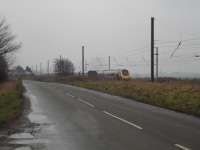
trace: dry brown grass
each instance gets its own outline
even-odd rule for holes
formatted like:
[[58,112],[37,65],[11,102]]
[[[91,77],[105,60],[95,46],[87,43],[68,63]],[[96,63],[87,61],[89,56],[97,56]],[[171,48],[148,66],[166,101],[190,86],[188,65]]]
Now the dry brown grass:
[[200,84],[190,83],[191,82],[177,81],[157,83],[152,83],[148,81],[139,80],[123,81],[107,81],[103,80],[105,81],[81,81],[71,82],[71,84],[79,86],[86,88],[97,90],[115,95],[117,95],[130,98],[135,100],[154,105],[166,108],[195,115],[200,116]]
[[183,80],[171,78],[163,78],[158,82],[153,83],[147,80],[132,80],[128,81],[106,80],[94,80],[86,78],[74,76],[69,77],[63,76],[64,77],[57,76],[45,77],[39,76],[41,77],[31,79],[36,80],[50,82],[57,82],[70,84],[78,86],[85,88],[96,90],[111,94],[129,98],[135,100],[153,105],[170,109],[177,111],[186,113],[198,116],[200,116],[200,80],[195,79],[193,80]]
[[0,84],[0,94],[5,93],[12,90],[16,89],[17,84],[16,81],[6,81],[8,82],[4,82]]

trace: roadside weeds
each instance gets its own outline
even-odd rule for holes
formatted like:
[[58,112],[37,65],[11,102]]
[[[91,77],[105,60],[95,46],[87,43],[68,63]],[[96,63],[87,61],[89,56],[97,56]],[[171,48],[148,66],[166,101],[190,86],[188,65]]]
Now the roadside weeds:
[[4,82],[1,86],[0,84],[0,89],[3,89],[1,90],[0,91],[0,127],[5,127],[9,125],[12,121],[17,119],[21,114],[23,109],[23,93],[24,89],[22,85],[22,81],[9,81],[5,83]]
[[200,117],[200,85],[198,85],[179,83],[174,82],[172,83],[153,83],[146,81],[132,81],[128,82],[124,81],[85,81],[87,82],[80,81],[76,81],[74,82],[70,82],[71,85],[73,85],[85,88],[99,91],[107,93],[132,99],[141,102],[161,107],[193,115]]

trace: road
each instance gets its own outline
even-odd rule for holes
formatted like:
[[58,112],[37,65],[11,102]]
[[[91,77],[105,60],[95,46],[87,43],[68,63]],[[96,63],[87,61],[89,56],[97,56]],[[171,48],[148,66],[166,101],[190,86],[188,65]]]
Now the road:
[[62,84],[54,83],[47,83],[32,81],[23,81],[31,100],[33,112],[29,116],[32,121],[38,122],[49,127],[50,128],[43,128],[37,136],[44,141],[46,149],[51,150],[131,150],[200,150],[200,119],[187,115],[141,103],[131,100],[94,91]]

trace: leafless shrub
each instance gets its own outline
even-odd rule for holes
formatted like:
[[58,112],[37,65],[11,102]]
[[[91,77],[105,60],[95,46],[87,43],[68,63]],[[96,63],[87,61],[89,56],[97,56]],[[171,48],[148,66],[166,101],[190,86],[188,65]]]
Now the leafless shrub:
[[55,59],[54,66],[54,72],[60,75],[72,75],[74,72],[74,66],[72,62],[68,59],[64,58],[57,58],[59,59]]
[[12,63],[12,59],[11,58],[8,54],[10,54],[15,51],[19,49],[21,46],[21,44],[16,42],[15,43],[16,36],[12,34],[11,30],[10,30],[9,26],[6,22],[5,18],[1,19],[0,20],[0,81],[6,80],[7,78],[8,72],[8,68],[11,63]]

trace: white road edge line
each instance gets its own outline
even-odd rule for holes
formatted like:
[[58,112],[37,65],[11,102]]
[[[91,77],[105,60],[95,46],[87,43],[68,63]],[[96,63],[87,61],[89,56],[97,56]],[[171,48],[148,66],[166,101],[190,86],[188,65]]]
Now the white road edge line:
[[96,107],[94,105],[80,98],[78,98],[78,102],[79,101],[93,108]]
[[71,97],[74,98],[75,96],[69,93],[67,93],[65,94]]
[[183,150],[191,150],[191,149],[186,147],[179,144],[174,144],[175,146]]
[[118,117],[106,111],[104,111],[102,112],[112,117],[121,121],[134,127],[140,130],[143,130],[143,128],[139,126],[124,119]]

